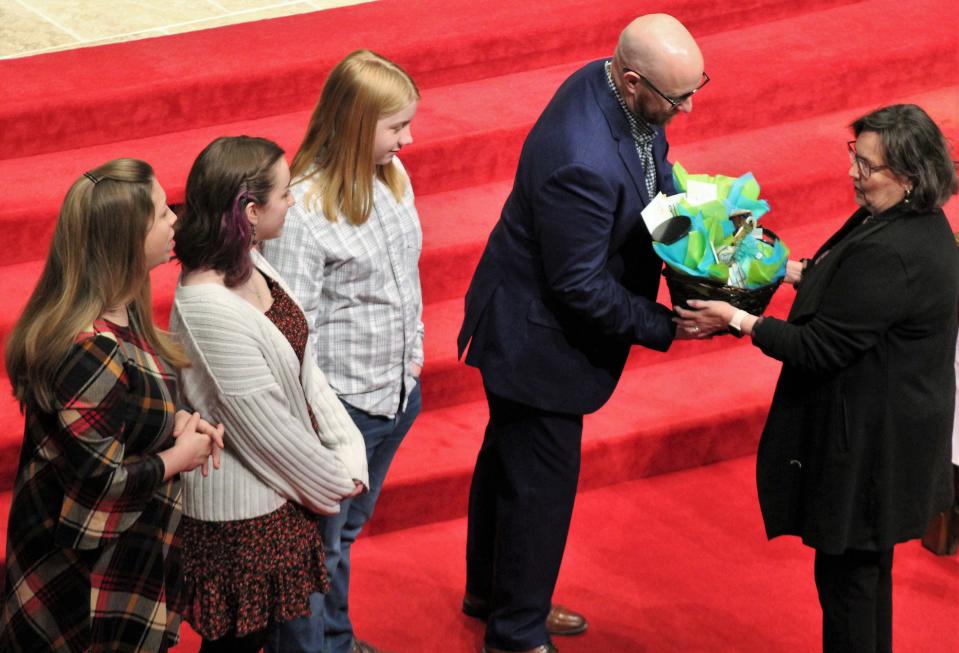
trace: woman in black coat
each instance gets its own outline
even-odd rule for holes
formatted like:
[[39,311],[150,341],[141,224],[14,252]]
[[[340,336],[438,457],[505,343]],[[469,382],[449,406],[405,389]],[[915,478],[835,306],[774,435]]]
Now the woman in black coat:
[[787,278],[799,287],[788,321],[750,315],[723,302],[689,301],[696,311],[679,310],[678,323],[706,334],[725,327],[748,336],[766,354],[784,363],[759,447],[757,466],[759,498],[768,536],[796,535],[816,551],[815,578],[823,613],[823,650],[828,653],[884,653],[892,651],[891,569],[894,545],[922,535],[931,517],[951,505],[950,443],[955,397],[955,378],[952,363],[956,345],[959,263],[953,235],[941,208],[957,190],[956,171],[941,131],[923,110],[913,105],[892,105],[861,117],[851,125],[857,140],[849,142],[850,174],[860,208],[808,261],[790,262]]

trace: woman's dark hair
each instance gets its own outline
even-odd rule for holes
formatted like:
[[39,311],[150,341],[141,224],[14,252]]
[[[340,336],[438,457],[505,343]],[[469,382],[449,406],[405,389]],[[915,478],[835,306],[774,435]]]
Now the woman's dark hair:
[[224,274],[224,282],[227,287],[234,287],[248,280],[253,268],[249,252],[253,239],[253,228],[244,212],[249,203],[265,204],[276,182],[271,168],[285,153],[278,145],[266,139],[246,136],[217,138],[199,154],[188,175],[184,213],[175,224],[176,240],[174,252],[186,270],[212,269]]
[[861,117],[850,124],[857,138],[864,131],[877,132],[883,151],[886,164],[896,173],[912,181],[913,188],[910,194],[910,204],[918,210],[930,210],[944,205],[959,189],[955,164],[950,157],[948,144],[941,130],[922,108],[911,104],[889,105]]

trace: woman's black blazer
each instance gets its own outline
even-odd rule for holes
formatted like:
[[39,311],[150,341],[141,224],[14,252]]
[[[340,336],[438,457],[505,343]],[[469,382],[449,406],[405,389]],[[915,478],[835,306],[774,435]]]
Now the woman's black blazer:
[[954,363],[959,287],[959,256],[950,226],[941,210],[919,213],[904,202],[873,218],[861,208],[826,242],[806,270],[787,321],[767,317],[754,329],[753,342],[767,354],[784,362],[759,447],[757,473],[759,497],[768,536],[799,535],[807,545],[831,554],[851,548],[871,550],[891,548],[895,543],[923,535],[932,514],[945,508],[952,500],[950,453],[955,395]]

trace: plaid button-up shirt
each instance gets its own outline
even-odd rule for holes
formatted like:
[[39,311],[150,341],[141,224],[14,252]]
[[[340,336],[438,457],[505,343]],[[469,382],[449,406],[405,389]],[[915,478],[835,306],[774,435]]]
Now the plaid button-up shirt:
[[621,107],[630,127],[631,135],[644,171],[646,188],[648,192],[650,200],[656,195],[658,187],[653,154],[653,143],[656,133],[652,126],[638,120],[634,114],[628,108],[624,100],[615,85],[611,73],[611,62],[607,60],[605,67],[608,86]]
[[422,243],[422,233],[409,182],[403,200],[398,202],[385,184],[375,178],[373,212],[365,223],[353,226],[342,214],[334,224],[323,215],[318,198],[306,206],[307,182],[292,185],[296,203],[288,212],[281,237],[263,243],[263,253],[288,284],[309,321],[311,343],[319,366],[338,395],[349,404],[374,415],[394,417],[416,382],[411,371],[412,364],[423,365],[423,344],[422,299],[418,266]]

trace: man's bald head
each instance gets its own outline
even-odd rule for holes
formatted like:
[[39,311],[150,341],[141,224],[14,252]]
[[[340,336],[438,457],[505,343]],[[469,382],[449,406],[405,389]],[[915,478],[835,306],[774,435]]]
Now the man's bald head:
[[[627,102],[635,110],[644,108],[636,105],[640,91],[635,84],[627,84],[623,70],[627,69],[645,78],[663,93],[673,97],[680,97],[697,88],[702,79],[704,64],[702,53],[689,31],[675,18],[666,14],[650,14],[636,18],[621,33],[614,57],[614,79],[624,97],[630,96]],[[653,102],[646,109],[654,114],[647,117],[650,121],[661,124],[663,119],[668,120],[670,113],[660,113]],[[690,100],[682,111],[692,109]]]
[[678,20],[668,14],[649,14],[635,19],[621,33],[616,52],[616,56],[623,66],[635,69],[647,77],[665,86],[678,84],[681,89],[698,83],[703,72],[703,56],[693,37]]

